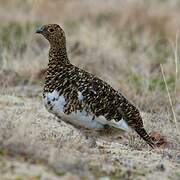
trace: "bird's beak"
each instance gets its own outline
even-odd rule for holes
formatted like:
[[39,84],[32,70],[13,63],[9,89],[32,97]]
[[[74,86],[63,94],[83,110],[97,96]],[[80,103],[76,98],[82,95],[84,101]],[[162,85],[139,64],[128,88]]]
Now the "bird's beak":
[[43,26],[41,27],[40,27],[36,30],[36,34],[37,33],[41,34],[43,32],[44,28]]

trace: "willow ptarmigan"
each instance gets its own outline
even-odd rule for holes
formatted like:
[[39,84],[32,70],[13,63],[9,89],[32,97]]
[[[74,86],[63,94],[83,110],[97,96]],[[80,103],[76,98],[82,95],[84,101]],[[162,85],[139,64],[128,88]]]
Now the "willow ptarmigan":
[[143,126],[143,122],[138,109],[131,103],[119,92],[115,90],[109,85],[105,82],[92,74],[85,71],[71,64],[68,58],[66,48],[66,42],[65,33],[59,25],[55,24],[48,24],[50,25],[45,25],[38,29],[37,29],[36,33],[40,33],[49,41],[50,45],[49,56],[49,60],[47,72],[45,82],[43,94],[43,98],[44,104],[48,111],[52,113],[66,122],[78,127],[89,129],[100,130],[104,130],[111,126],[118,129],[125,129],[127,125],[136,131],[142,139],[144,139],[152,148],[156,146],[155,145],[151,138],[147,133]]

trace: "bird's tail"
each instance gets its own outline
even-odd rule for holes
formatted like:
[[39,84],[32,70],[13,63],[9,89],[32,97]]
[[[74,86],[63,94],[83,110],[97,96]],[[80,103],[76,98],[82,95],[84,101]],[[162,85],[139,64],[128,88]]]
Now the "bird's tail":
[[147,145],[148,144],[153,148],[157,147],[156,146],[154,142],[152,140],[152,138],[151,138],[143,127],[136,127],[134,128],[135,130],[142,139],[146,141]]

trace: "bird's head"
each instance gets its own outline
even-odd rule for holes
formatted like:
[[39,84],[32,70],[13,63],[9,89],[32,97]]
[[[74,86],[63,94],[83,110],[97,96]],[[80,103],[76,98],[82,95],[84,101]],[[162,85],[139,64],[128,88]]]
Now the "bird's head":
[[65,34],[63,30],[59,25],[55,24],[47,24],[49,25],[44,25],[36,30],[36,33],[42,34],[50,43],[52,45],[56,44],[57,45],[65,42]]

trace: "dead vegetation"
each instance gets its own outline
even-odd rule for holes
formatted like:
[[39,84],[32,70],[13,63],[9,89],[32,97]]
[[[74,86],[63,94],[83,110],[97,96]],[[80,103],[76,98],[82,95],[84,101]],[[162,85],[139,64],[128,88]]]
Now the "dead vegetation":
[[[0,33],[0,160],[0,176],[5,179],[34,179],[95,179],[105,177],[111,179],[180,179],[180,153],[180,131],[180,93],[179,54],[180,4],[178,0],[156,1],[131,0],[123,1],[114,0],[110,1],[103,0],[99,1],[66,0],[56,1],[45,0],[41,1],[28,0],[6,1],[0,0],[0,18],[1,22]],[[115,89],[120,90],[141,109],[144,122],[146,127],[153,137],[161,142],[160,149],[150,151],[146,145],[132,132],[115,138],[105,137],[96,137],[96,143],[91,139],[86,139],[82,132],[61,122],[45,111],[41,101],[41,92],[47,59],[48,48],[47,42],[34,34],[36,27],[46,23],[57,23],[64,27],[67,37],[67,42],[69,57],[74,64],[91,72],[102,78],[112,85]],[[171,100],[170,104],[167,90],[167,86]],[[176,119],[175,124],[172,108]],[[163,68],[164,78],[162,72],[161,63]]]

